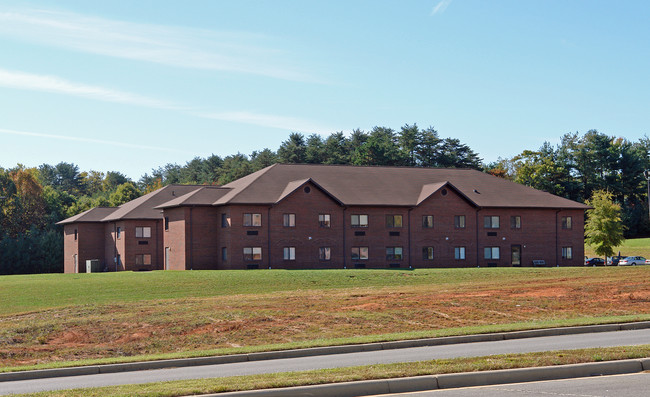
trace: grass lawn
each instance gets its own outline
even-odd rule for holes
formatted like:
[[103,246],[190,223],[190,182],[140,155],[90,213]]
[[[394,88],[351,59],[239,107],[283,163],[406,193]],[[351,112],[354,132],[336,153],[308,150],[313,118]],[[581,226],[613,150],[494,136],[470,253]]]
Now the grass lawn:
[[[623,244],[613,249],[617,256],[620,251],[621,255],[630,256],[642,256],[646,258],[650,258],[650,238],[641,238],[637,239],[632,239],[626,240]],[[593,248],[585,244],[585,255],[589,257],[597,257]]]
[[0,371],[207,355],[368,342],[581,324],[589,324],[650,319],[650,266],[629,268],[494,268],[398,270],[308,270],[204,271],[12,276],[0,277]]

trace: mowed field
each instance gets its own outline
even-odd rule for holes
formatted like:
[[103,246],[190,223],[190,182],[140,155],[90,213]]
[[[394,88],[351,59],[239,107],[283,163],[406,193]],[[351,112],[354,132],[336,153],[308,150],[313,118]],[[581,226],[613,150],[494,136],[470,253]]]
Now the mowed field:
[[[627,240],[621,245],[614,248],[614,251],[617,256],[620,251],[621,255],[630,256],[642,256],[646,258],[650,258],[650,238],[641,238],[637,239],[631,239]],[[595,254],[595,250],[586,244],[585,249],[585,255],[589,257],[598,257],[600,256]]]
[[0,371],[135,360],[206,355],[413,338],[580,324],[589,324],[650,319],[650,266],[635,267],[537,268],[492,268],[405,270],[304,270],[202,271],[10,276],[0,278]]

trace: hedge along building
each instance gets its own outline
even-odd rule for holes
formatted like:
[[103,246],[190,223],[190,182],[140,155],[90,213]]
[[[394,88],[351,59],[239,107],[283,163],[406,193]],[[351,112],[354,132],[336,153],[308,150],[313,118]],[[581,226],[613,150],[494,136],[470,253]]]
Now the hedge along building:
[[65,227],[65,272],[76,271],[73,263],[102,257],[108,270],[175,269],[317,268],[371,267],[376,268],[507,266],[531,266],[535,264],[566,266],[582,265],[584,252],[584,213],[586,205],[559,197],[474,170],[391,167],[371,167],[276,164],[220,187],[171,185],[114,209],[96,208],[61,222]]

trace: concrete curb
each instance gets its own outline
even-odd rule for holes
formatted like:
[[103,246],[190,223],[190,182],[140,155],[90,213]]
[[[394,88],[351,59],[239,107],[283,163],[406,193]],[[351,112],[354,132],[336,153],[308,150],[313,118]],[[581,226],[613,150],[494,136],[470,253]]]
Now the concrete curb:
[[380,394],[414,392],[431,390],[516,383],[607,375],[638,373],[650,368],[650,359],[633,359],[616,361],[529,368],[435,375],[331,384],[233,392],[201,395],[201,397],[323,397],[331,396],[346,397],[355,397]]
[[[221,364],[252,361],[315,356],[369,351],[456,344],[550,336],[644,329],[650,328],[650,320],[641,322],[556,328],[459,336],[361,344],[276,351],[194,358],[176,359],[76,367],[0,373],[0,382],[84,375],[182,367]],[[650,370],[650,361],[646,365]]]

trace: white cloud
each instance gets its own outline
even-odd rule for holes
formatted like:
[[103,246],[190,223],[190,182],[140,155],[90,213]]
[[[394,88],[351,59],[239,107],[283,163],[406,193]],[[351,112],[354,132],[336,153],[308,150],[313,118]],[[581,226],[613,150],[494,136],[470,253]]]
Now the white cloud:
[[431,14],[432,16],[437,14],[439,13],[443,13],[449,5],[450,4],[452,0],[442,0],[432,9]]
[[311,122],[297,118],[282,116],[255,113],[244,111],[208,112],[199,111],[192,108],[145,96],[104,87],[73,82],[54,76],[32,74],[23,72],[0,69],[0,86],[17,89],[56,93],[87,98],[95,100],[125,104],[165,110],[169,110],[202,118],[241,123],[300,132],[311,133],[326,133],[332,131],[329,128],[318,126]]
[[294,132],[324,134],[333,132],[333,130],[323,126],[319,126],[311,122],[297,118],[273,115],[255,113],[244,111],[235,111],[233,112],[195,113],[194,114],[200,117],[225,121],[229,121],[248,124],[287,130]]
[[68,136],[33,132],[21,131],[0,128],[0,134],[9,134],[13,135],[34,137],[78,142],[125,147],[129,148],[151,150],[173,152],[185,152],[178,149],[146,145],[140,145],[126,142],[102,140],[89,138]]
[[316,82],[313,77],[296,69],[291,54],[281,51],[275,39],[264,35],[245,32],[221,32],[181,27],[176,27],[125,22],[87,16],[73,13],[34,9],[4,9],[0,5],[0,35],[11,36],[22,40],[89,53],[186,68],[236,72],[293,81]]
[[103,87],[76,83],[54,76],[32,74],[23,72],[0,69],[0,86],[11,88],[28,90],[49,92],[83,97],[97,100],[164,109],[177,109],[179,108],[167,102],[130,93]]

